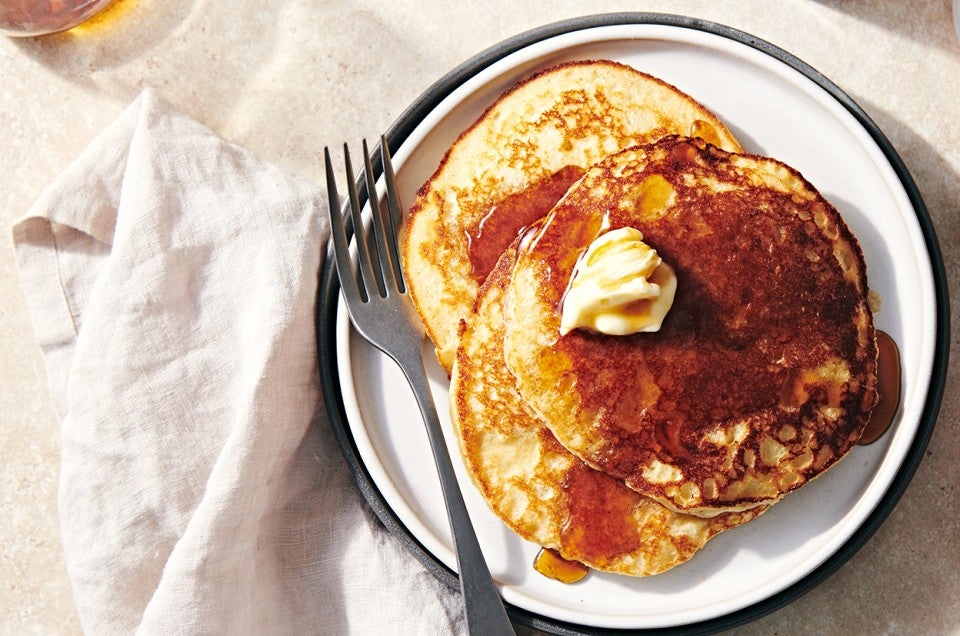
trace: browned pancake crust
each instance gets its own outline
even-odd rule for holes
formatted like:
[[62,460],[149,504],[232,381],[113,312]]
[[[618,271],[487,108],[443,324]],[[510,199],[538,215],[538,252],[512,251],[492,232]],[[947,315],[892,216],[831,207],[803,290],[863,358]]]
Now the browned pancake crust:
[[[675,137],[611,157],[592,169],[552,212],[540,231],[527,237],[511,286],[507,362],[518,378],[521,395],[542,414],[559,441],[593,466],[672,507],[704,515],[771,502],[827,469],[854,445],[875,402],[876,350],[861,249],[838,213],[796,171],[768,158],[730,154],[694,140]],[[625,337],[605,336],[578,330],[559,338],[559,309],[576,258],[597,234],[604,215],[611,228],[635,226],[678,274],[676,301],[659,332]]]
[[451,413],[469,473],[493,511],[522,538],[558,551],[565,559],[579,561],[595,569],[640,577],[660,573],[689,559],[715,534],[752,519],[762,512],[761,508],[706,519],[673,511],[625,486],[623,482],[587,466],[560,445],[538,417],[523,403],[503,362],[503,298],[513,263],[513,251],[509,249],[480,291],[476,311],[464,321],[463,336],[452,375]]

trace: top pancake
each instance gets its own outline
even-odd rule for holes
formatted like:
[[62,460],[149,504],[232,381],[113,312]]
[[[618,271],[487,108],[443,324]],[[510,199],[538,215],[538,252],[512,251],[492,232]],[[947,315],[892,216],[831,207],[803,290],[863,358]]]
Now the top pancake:
[[[833,465],[857,440],[876,399],[876,348],[861,249],[835,209],[795,171],[772,159],[725,152],[693,139],[673,137],[611,156],[590,170],[539,226],[524,237],[507,294],[505,357],[523,398],[541,415],[560,443],[594,467],[674,509],[705,516],[771,503]],[[675,301],[659,332],[610,337],[577,329],[559,337],[561,300],[578,257],[602,228],[635,227],[678,275]]]
[[451,415],[468,472],[492,510],[522,538],[557,551],[566,559],[581,562],[595,569],[634,576],[645,576],[663,572],[689,559],[715,534],[755,518],[763,508],[703,518],[676,512],[626,487],[621,481],[587,466],[561,446],[536,414],[521,399],[503,361],[504,320],[503,299],[513,265],[513,249],[508,249],[482,287],[475,308],[463,323],[462,337],[451,379]]
[[703,106],[669,84],[624,65],[607,61],[565,63],[542,72],[509,89],[454,143],[429,181],[420,190],[403,227],[402,252],[404,272],[411,294],[443,366],[449,373],[457,346],[459,321],[470,312],[480,283],[521,228],[545,214],[584,170],[609,154],[633,145],[650,142],[668,134],[697,135],[720,147],[737,151],[740,146],[723,124]]

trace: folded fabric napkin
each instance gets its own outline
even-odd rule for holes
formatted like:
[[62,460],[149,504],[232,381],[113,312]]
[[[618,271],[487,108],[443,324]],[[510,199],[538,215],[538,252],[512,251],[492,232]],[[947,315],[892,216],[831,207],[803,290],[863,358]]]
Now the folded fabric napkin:
[[435,580],[376,520],[362,502],[324,416],[318,385],[314,327],[315,295],[327,232],[322,212],[323,192],[230,144],[174,109],[149,88],[63,172],[12,230],[22,285],[45,357],[52,395],[62,423],[59,511],[65,560],[83,628],[90,633],[454,633],[462,630],[459,596]]

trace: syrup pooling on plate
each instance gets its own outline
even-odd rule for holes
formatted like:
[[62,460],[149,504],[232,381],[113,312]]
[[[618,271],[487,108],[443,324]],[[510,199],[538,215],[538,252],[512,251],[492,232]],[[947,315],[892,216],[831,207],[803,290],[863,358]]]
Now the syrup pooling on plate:
[[571,584],[582,580],[591,569],[577,561],[566,560],[555,550],[547,548],[541,548],[534,559],[534,569],[541,574],[549,578],[554,579],[562,583]]
[[901,393],[901,369],[899,351],[895,342],[886,332],[877,331],[878,358],[877,371],[878,391],[878,401],[857,443],[864,445],[870,444],[876,441],[885,434],[890,427],[894,419],[900,403]]

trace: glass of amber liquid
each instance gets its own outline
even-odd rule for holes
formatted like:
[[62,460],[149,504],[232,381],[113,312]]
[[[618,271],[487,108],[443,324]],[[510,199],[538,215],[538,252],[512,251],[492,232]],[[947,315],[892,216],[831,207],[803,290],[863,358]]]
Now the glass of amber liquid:
[[114,0],[0,0],[0,33],[11,36],[35,36],[63,31],[73,27],[87,20],[110,4]]

